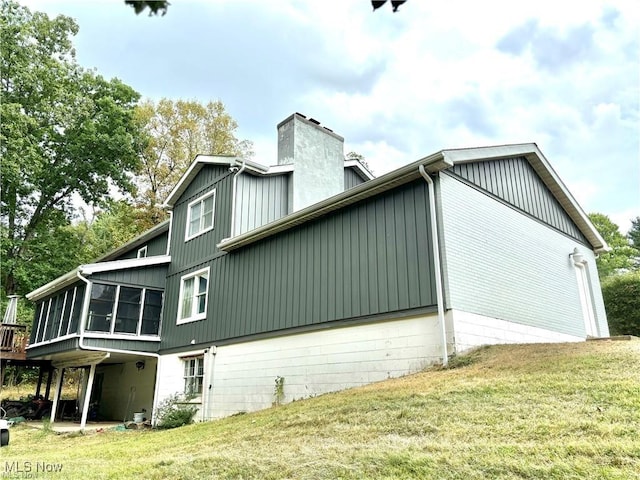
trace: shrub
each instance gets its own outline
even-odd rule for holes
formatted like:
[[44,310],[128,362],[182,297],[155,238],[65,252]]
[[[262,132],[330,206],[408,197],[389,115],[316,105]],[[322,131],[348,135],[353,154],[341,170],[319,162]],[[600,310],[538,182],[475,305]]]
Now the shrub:
[[193,423],[193,418],[199,409],[195,405],[188,403],[193,397],[186,397],[180,393],[176,393],[163,400],[156,409],[156,427],[162,429],[169,429],[179,427]]
[[602,284],[602,291],[611,335],[629,335],[640,336],[640,271],[633,271],[626,273],[612,276],[605,279]]

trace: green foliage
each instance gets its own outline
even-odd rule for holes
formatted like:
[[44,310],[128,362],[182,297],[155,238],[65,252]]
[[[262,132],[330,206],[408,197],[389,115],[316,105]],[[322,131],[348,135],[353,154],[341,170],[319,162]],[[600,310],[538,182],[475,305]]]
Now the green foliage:
[[631,220],[632,226],[627,235],[628,238],[635,249],[638,250],[638,255],[640,255],[640,215]]
[[135,91],[116,79],[107,80],[92,71],[83,70],[76,62],[72,39],[79,29],[73,18],[61,16],[51,19],[41,12],[33,12],[14,1],[2,0],[0,24],[0,67],[3,73],[0,88],[0,151],[2,166],[0,213],[3,219],[1,228],[2,284],[7,292],[23,294],[66,271],[68,255],[74,248],[61,230],[68,226],[73,212],[72,201],[75,194],[88,203],[97,203],[109,195],[112,185],[124,191],[132,191],[131,173],[139,166],[138,152],[142,138],[133,117],[133,108],[139,97]]
[[157,104],[149,100],[140,103],[136,109],[136,120],[147,136],[141,151],[142,164],[137,179],[141,189],[138,201],[152,207],[162,202],[194,159],[198,154],[215,155],[227,155],[248,158],[253,155],[251,142],[238,140],[235,135],[238,125],[229,114],[221,101],[210,101],[205,105],[195,101],[161,99]]
[[156,219],[148,214],[148,210],[144,208],[136,208],[124,200],[112,201],[105,202],[104,209],[98,212],[92,220],[84,220],[74,227],[76,232],[83,240],[82,245],[79,249],[80,253],[79,263],[93,262],[126,243],[154,226]]
[[176,393],[161,401],[157,408],[155,415],[157,428],[162,429],[171,429],[187,425],[193,423],[193,419],[197,411],[197,407],[189,402],[193,397],[186,397],[182,394]]
[[619,228],[608,216],[598,213],[592,213],[588,216],[598,231],[610,247],[611,251],[599,254],[597,261],[597,265],[600,278],[603,279],[618,272],[635,268],[636,266],[634,259],[638,254],[637,250],[630,246],[626,237],[620,232]]
[[609,326],[612,335],[631,335],[640,336],[640,271],[632,271],[605,279],[602,284],[602,292],[606,307]]
[[171,4],[165,0],[125,0],[125,4],[131,6],[134,10],[137,16],[147,8],[149,8],[149,16],[161,14],[163,16],[167,13],[168,7]]
[[280,376],[275,377],[274,396],[274,405],[281,405],[284,400],[284,384],[285,378]]

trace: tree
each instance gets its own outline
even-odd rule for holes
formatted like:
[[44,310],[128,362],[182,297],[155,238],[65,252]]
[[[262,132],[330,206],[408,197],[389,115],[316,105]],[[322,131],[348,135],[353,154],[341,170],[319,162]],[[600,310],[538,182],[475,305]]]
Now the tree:
[[137,15],[144,11],[147,8],[149,8],[149,16],[161,14],[163,16],[167,13],[168,7],[171,4],[165,0],[125,0],[125,4],[133,7],[136,14]]
[[614,274],[635,268],[634,258],[637,254],[637,250],[630,246],[624,235],[619,231],[619,227],[605,215],[600,213],[591,213],[588,216],[600,234],[611,248],[611,251],[599,254],[596,261],[600,278],[603,279]]
[[[51,242],[69,223],[73,210],[73,200],[75,195],[89,204],[100,203],[114,186],[123,191],[132,191],[131,172],[138,168],[142,137],[133,116],[133,109],[139,97],[133,89],[116,79],[106,80],[92,71],[83,70],[77,63],[71,39],[78,31],[78,25],[69,17],[61,16],[51,19],[45,14],[31,11],[13,1],[3,0],[1,5],[0,44],[2,78],[0,88],[0,153],[2,157],[0,244],[2,259],[2,284],[7,294],[28,292],[34,281],[27,272],[35,267],[34,261],[49,265],[71,249],[67,246],[56,252]],[[62,265],[42,274],[41,284],[64,272]]]
[[146,209],[133,206],[126,200],[111,200],[106,203],[103,209],[99,211],[90,219],[86,219],[73,227],[77,235],[82,238],[82,247],[78,249],[81,252],[77,264],[93,262],[108,253],[123,245],[154,226],[154,219],[149,216]]
[[634,248],[640,252],[640,216],[635,217],[637,218],[631,220],[632,226],[627,235],[627,236],[631,243]]
[[602,291],[607,313],[608,324],[612,335],[631,335],[640,336],[640,271],[633,271],[609,277],[604,280],[602,284]]
[[220,101],[211,101],[205,105],[195,101],[161,99],[157,104],[148,100],[140,104],[136,109],[136,119],[148,138],[140,152],[142,162],[138,177],[140,189],[138,201],[159,215],[157,207],[165,198],[191,163],[197,154],[229,155],[249,158],[253,155],[251,142],[245,140],[239,141],[235,135],[238,125],[226,111],[224,104]]

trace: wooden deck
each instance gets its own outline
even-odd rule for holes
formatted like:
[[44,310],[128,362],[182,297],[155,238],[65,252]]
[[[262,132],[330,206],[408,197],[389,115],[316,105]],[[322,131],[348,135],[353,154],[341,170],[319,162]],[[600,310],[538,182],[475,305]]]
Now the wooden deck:
[[0,359],[5,360],[26,360],[26,348],[29,340],[26,334],[26,325],[10,324],[4,323],[0,325]]

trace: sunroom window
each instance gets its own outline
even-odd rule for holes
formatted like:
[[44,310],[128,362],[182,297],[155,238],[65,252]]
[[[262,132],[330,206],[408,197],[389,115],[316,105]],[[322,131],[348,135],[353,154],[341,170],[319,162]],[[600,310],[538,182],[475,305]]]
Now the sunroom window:
[[160,319],[162,304],[162,291],[147,288],[93,283],[89,311],[88,321],[86,330],[90,332],[99,332],[121,334],[144,335],[157,335],[159,331]]
[[214,190],[200,197],[188,205],[188,210],[186,232],[185,240],[188,240],[212,229],[214,224],[215,196],[215,190]]
[[183,323],[203,319],[206,317],[208,287],[209,267],[182,277],[181,282],[179,305],[178,323]]

